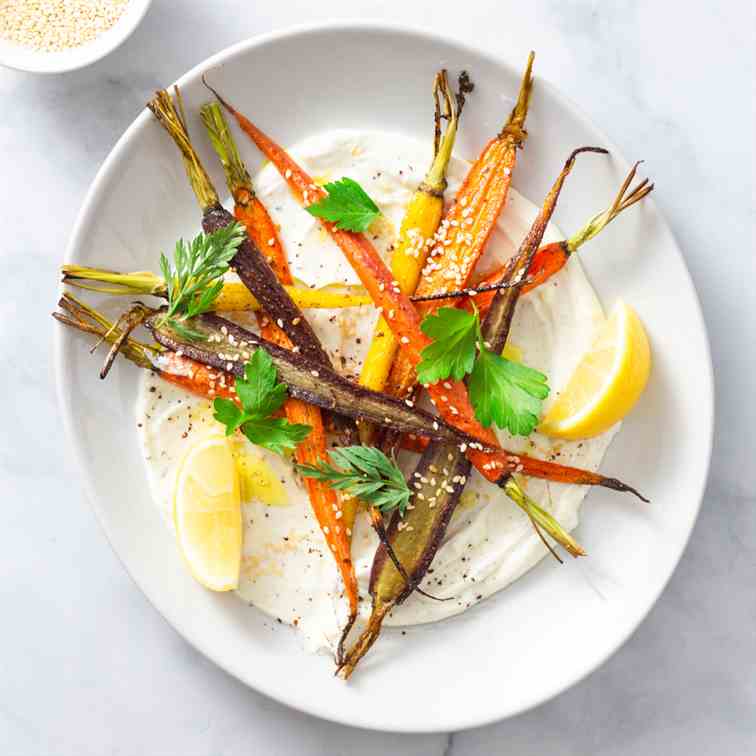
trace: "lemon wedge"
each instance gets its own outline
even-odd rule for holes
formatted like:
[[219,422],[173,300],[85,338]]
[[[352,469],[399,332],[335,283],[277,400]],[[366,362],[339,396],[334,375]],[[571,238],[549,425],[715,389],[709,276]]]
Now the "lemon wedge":
[[542,420],[539,431],[547,435],[569,440],[592,437],[603,433],[626,416],[637,402],[647,383],[651,362],[649,342],[640,318],[632,308],[620,300],[614,306],[607,321],[603,324],[590,350],[580,361],[566,386]]
[[228,591],[238,587],[242,547],[242,526],[239,478],[230,444],[224,436],[214,435],[195,443],[187,452],[178,470],[174,493],[174,519],[179,547],[194,578],[205,587],[214,591]]

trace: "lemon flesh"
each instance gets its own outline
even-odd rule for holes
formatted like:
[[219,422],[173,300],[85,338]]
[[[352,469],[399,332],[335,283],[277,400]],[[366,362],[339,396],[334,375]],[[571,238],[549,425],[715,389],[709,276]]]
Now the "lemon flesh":
[[174,520],[179,548],[194,578],[205,587],[214,591],[234,590],[238,586],[242,548],[242,525],[239,478],[230,444],[224,436],[215,436],[202,440],[190,448],[178,470],[174,495]]
[[570,440],[593,437],[608,430],[627,415],[637,402],[647,383],[651,365],[650,345],[645,330],[639,317],[633,309],[620,300],[615,305],[599,332],[590,351],[580,361],[566,386],[542,420],[539,431],[549,436]]

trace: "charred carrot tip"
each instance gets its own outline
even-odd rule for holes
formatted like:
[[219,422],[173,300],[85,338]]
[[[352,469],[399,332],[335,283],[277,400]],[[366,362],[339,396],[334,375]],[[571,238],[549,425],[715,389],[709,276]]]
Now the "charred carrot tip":
[[605,148],[593,146],[585,146],[574,149],[567,161],[567,163],[572,163],[578,155],[587,152],[591,152],[601,154],[609,154],[609,151]]
[[235,109],[231,106],[229,102],[224,99],[215,88],[208,83],[205,72],[201,77],[202,82],[207,89],[212,93],[223,106],[231,112],[236,113]]
[[348,681],[356,666],[369,650],[375,642],[379,636],[383,620],[390,609],[391,605],[388,606],[374,607],[367,627],[360,636],[342,661],[338,665],[334,675]]
[[650,499],[641,494],[638,490],[616,478],[612,478],[602,477],[599,485],[606,488],[620,492],[624,492],[631,493],[645,503],[650,503]]

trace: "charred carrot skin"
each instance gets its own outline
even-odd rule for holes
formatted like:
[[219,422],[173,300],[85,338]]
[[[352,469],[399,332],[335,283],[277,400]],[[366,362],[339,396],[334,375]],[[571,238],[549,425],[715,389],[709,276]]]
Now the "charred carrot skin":
[[455,446],[432,444],[424,451],[413,476],[413,494],[405,518],[392,517],[387,534],[389,544],[401,564],[408,579],[399,572],[389,556],[389,550],[385,544],[380,544],[374,558],[371,570],[369,588],[372,599],[371,615],[367,627],[349,650],[338,670],[339,676],[348,680],[359,662],[377,640],[386,614],[403,601],[415,590],[424,577],[443,538],[449,522],[463,490],[471,465]]
[[213,368],[230,372],[239,377],[244,375],[244,367],[254,349],[261,348],[270,356],[277,371],[280,382],[286,385],[290,396],[345,416],[360,419],[440,441],[451,443],[483,445],[479,440],[431,413],[416,407],[410,407],[396,398],[359,386],[332,369],[324,368],[301,355],[273,343],[231,321],[209,313],[185,320],[186,325],[202,336],[193,339],[172,328],[170,324],[161,321],[164,311],[154,309],[143,322],[159,345]]
[[[422,351],[431,341],[420,329],[420,317],[411,300],[404,294],[370,241],[362,235],[337,229],[330,223],[324,221],[323,226],[345,255],[376,305],[389,316],[387,322],[399,340],[401,349],[413,369],[420,361]],[[460,382],[444,382],[427,387],[431,399],[443,419],[476,440],[472,445],[462,444],[468,457],[485,478],[494,483],[517,471],[516,455],[501,449],[492,430],[483,428],[476,419],[464,384]],[[305,206],[322,198],[325,192],[313,182],[310,176],[273,140],[227,102],[205,82],[208,87],[268,159],[274,164],[292,192]],[[484,451],[484,446],[497,451]],[[628,486],[624,490],[636,493]],[[618,489],[613,484],[606,487]]]
[[[242,161],[219,105],[213,103],[202,107],[201,115],[212,143],[223,165],[227,184],[234,200],[234,215],[245,227],[248,234],[258,249],[265,250],[266,260],[282,285],[293,285],[294,281],[288,263],[287,256],[276,226],[265,207],[253,190],[250,177]],[[339,496],[326,482],[305,477],[304,482],[314,513],[339,569],[349,607],[347,630],[353,625],[357,615],[359,595],[356,575],[351,558],[351,538],[356,506],[352,501],[342,503]],[[321,410],[298,399],[289,397],[283,406],[288,422],[310,426],[310,434],[296,447],[295,454],[298,463],[314,465],[327,458],[327,442]],[[282,328],[263,313],[256,313],[262,337],[289,350],[294,346]],[[337,661],[341,660],[344,646],[340,643],[337,652]]]

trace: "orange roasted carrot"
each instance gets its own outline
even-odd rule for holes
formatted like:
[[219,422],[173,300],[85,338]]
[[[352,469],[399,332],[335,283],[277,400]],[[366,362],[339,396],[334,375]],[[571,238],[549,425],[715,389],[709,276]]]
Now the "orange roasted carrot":
[[[443,220],[436,236],[436,244],[431,250],[415,294],[418,299],[465,288],[484,250],[507,200],[518,151],[528,134],[524,129],[533,84],[532,71],[534,55],[531,51],[522,80],[517,102],[501,132],[488,142],[471,168]],[[394,363],[385,386],[386,392],[399,397],[407,396],[413,389],[416,383],[415,369],[410,356],[400,354]],[[425,316],[446,305],[454,306],[454,300],[432,299],[416,303],[419,314]]]
[[[364,235],[337,229],[333,223],[321,220],[322,224],[345,255],[379,310],[387,316],[387,322],[399,340],[402,352],[407,358],[413,370],[420,360],[422,350],[432,342],[420,329],[420,317],[411,300],[404,294],[374,247]],[[462,445],[468,457],[485,478],[496,484],[506,481],[512,472],[520,472],[516,455],[501,448],[493,430],[485,428],[477,421],[464,384],[460,382],[443,381],[427,387],[432,401],[445,421],[480,441]],[[321,200],[326,194],[285,150],[242,114],[237,111],[205,81],[206,86],[212,91],[221,103],[235,118],[242,129],[275,166],[293,193],[305,206]],[[595,484],[636,493],[633,489],[618,481],[600,476]],[[550,463],[544,461],[540,467],[541,477],[546,477]],[[575,469],[576,482],[584,471]],[[498,451],[484,451],[484,446],[488,448]]]
[[[278,279],[283,285],[293,285],[294,281],[276,225],[254,191],[249,174],[240,156],[221,110],[216,102],[201,107],[201,116],[213,145],[222,163],[228,187],[234,200],[234,215],[245,227],[254,244],[262,251]],[[316,518],[337,563],[342,578],[349,607],[349,618],[337,652],[339,663],[343,652],[343,640],[356,619],[359,596],[356,575],[351,558],[351,538],[357,504],[351,499],[343,501],[327,482],[305,477],[304,482]],[[295,455],[298,463],[314,465],[327,460],[327,439],[320,409],[290,396],[284,404],[284,410],[289,423],[309,425],[312,431],[296,448]],[[293,345],[279,323],[274,323],[265,313],[256,313],[262,337],[287,349],[292,349]]]
[[[623,211],[641,200],[653,190],[654,186],[646,178],[628,193],[629,188],[636,174],[639,162],[636,162],[621,186],[611,206],[588,221],[578,232],[568,239],[542,246],[534,256],[528,269],[526,282],[521,286],[521,293],[526,294],[545,282],[563,268],[572,254],[576,252],[585,242],[593,238]],[[508,269],[506,265],[492,273],[475,285],[475,289],[493,287],[506,279]],[[472,300],[483,318],[496,294],[495,288],[475,295]],[[465,301],[465,306],[471,308],[471,301],[468,297]]]

